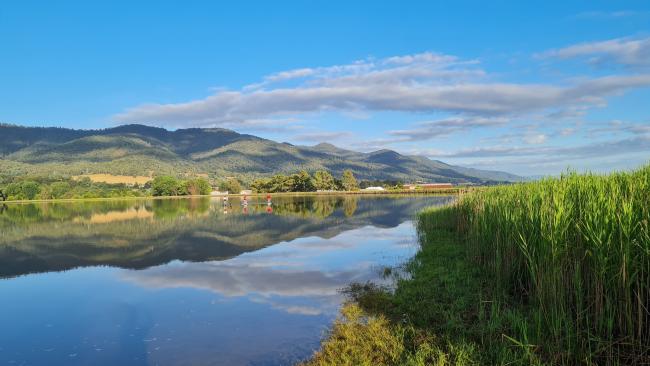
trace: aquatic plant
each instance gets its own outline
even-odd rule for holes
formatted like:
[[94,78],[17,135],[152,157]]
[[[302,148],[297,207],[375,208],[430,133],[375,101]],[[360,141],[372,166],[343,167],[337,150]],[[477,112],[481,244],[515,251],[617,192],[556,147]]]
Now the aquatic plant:
[[604,175],[567,173],[558,178],[550,178],[537,182],[496,187],[466,195],[452,206],[425,212],[419,218],[421,233],[431,232],[431,226],[452,227],[490,279],[494,300],[506,304],[514,302],[527,310],[526,317],[514,325],[513,333],[508,335],[510,341],[544,356],[555,363],[633,363],[650,349],[650,166],[633,172]]

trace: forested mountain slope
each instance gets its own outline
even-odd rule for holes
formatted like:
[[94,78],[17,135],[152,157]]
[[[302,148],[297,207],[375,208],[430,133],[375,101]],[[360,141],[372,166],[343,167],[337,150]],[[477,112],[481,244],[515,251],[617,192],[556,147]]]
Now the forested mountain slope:
[[351,169],[359,179],[444,182],[453,182],[520,181],[520,177],[508,173],[471,169],[450,165],[423,157],[402,155],[394,151],[386,150],[364,153],[342,149],[325,142],[314,146],[295,146],[219,128],[169,130],[141,125],[127,125],[98,130],[77,130],[61,128],[47,128],[0,125],[0,175],[34,175],[100,173],[129,175],[206,173],[212,176],[235,175],[245,180],[277,173],[291,173],[301,170],[314,171],[324,169],[338,176],[346,169]]

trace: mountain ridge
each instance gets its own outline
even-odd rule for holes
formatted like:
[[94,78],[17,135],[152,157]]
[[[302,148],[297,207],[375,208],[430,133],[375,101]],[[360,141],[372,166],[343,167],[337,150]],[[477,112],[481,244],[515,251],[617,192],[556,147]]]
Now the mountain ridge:
[[279,142],[222,128],[192,128],[172,130],[139,124],[131,124],[102,129],[72,129],[56,127],[29,127],[5,124],[0,124],[0,167],[5,175],[35,174],[40,175],[54,171],[61,174],[104,173],[133,175],[152,174],[190,174],[207,173],[216,177],[226,175],[239,176],[243,181],[279,173],[291,173],[303,169],[311,172],[323,169],[339,175],[346,169],[351,169],[359,179],[469,183],[512,182],[525,179],[506,172],[481,170],[456,166],[421,156],[404,155],[390,149],[383,149],[367,153],[344,149],[324,141],[311,147]]

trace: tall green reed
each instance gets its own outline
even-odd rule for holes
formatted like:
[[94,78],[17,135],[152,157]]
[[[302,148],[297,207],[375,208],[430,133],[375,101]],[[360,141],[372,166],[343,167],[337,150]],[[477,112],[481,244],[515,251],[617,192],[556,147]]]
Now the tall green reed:
[[649,361],[650,344],[650,166],[630,173],[616,173],[606,176],[570,173],[536,182],[496,187],[471,193],[462,197],[453,207],[434,212],[430,219],[441,225],[451,225],[471,247],[471,252],[492,278],[495,294],[509,301],[514,301],[529,311],[529,324],[521,326],[528,334],[512,335],[537,342],[537,351],[557,363],[629,363]]

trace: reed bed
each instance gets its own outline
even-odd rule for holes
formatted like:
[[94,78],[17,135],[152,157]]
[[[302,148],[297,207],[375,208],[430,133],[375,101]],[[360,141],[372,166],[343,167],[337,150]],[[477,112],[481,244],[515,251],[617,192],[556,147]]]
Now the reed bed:
[[526,316],[516,321],[503,337],[508,342],[538,356],[546,362],[556,364],[650,364],[650,165],[634,172],[603,175],[567,173],[558,178],[475,191],[462,197],[450,207],[426,211],[419,216],[419,229],[425,236],[432,228],[449,227],[459,234],[459,243],[467,245],[473,258],[485,272],[491,286],[489,303],[524,309]]

